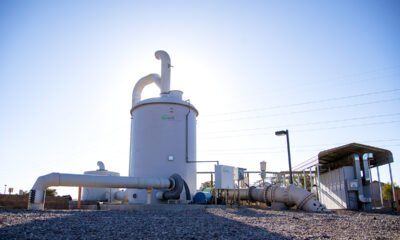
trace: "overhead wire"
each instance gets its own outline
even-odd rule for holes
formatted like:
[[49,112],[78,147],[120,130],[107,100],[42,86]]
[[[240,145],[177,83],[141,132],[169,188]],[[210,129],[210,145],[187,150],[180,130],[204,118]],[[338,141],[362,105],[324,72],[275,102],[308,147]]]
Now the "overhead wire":
[[[349,78],[350,77],[363,75],[382,71],[390,69],[396,69],[400,67],[400,64],[396,64],[396,65],[370,70],[364,72],[348,74],[340,77],[336,77],[332,79],[326,79],[323,81],[317,80],[319,81],[308,83],[304,83],[300,86],[312,85],[316,85],[329,82],[337,84],[337,80]],[[221,113],[207,114],[201,116],[204,116],[209,117],[223,115],[241,113],[248,112],[259,111],[277,108],[289,107],[293,104],[288,104],[287,106],[285,105],[275,106],[264,108],[260,108],[250,109],[238,111],[229,112]],[[356,80],[348,81],[346,83],[347,86],[350,82],[353,83],[360,82],[361,80],[364,84],[365,83],[365,79],[361,79]],[[325,99],[328,101],[341,100],[342,98],[343,97],[337,97],[339,98]],[[388,76],[384,76],[380,75],[381,76],[374,76],[373,80],[377,78],[381,79]],[[314,101],[311,101],[307,102],[301,103],[298,105],[314,103]],[[366,96],[376,94],[373,92],[369,93],[366,93]],[[343,98],[347,99],[347,97],[352,98],[351,96],[344,96]],[[375,93],[379,95],[379,91]],[[299,86],[296,86],[297,91]],[[400,72],[398,73],[394,73],[396,74],[400,74]],[[285,88],[286,90],[289,88]],[[363,95],[365,94],[361,94],[361,96]],[[357,95],[354,96],[357,97]],[[334,80],[336,81],[331,81]],[[387,90],[382,90],[385,91]]]
[[[240,148],[220,149],[209,149],[201,150],[201,152],[229,152],[246,151],[250,151],[269,150],[284,149],[287,147],[283,146],[275,147],[275,146],[273,147],[267,147],[247,148]],[[301,145],[296,145],[292,148],[295,149],[299,149],[312,148],[321,147],[334,146],[332,147],[343,145],[347,143],[348,142],[337,142],[335,143],[325,143],[321,144]],[[374,139],[372,140],[356,140],[359,142],[366,143],[364,144],[372,143],[393,142],[400,142],[400,139]]]
[[392,120],[394,121],[379,122],[369,123],[361,124],[357,124],[342,126],[330,127],[320,128],[316,128],[300,130],[296,130],[295,132],[307,132],[314,131],[327,130],[331,130],[344,128],[357,127],[367,126],[380,125],[396,123],[400,123],[400,120]]
[[[317,125],[324,124],[328,124],[342,122],[358,120],[369,119],[380,118],[384,117],[399,116],[400,114],[400,113],[387,113],[389,114],[371,115],[359,117],[347,118],[343,119],[339,119],[323,121],[310,122],[295,124],[289,124],[284,126],[285,128],[289,128],[301,126]],[[227,132],[239,132],[250,131],[261,130],[276,129],[284,127],[281,125],[279,126],[274,126],[263,128],[256,128],[236,129],[220,130],[204,132],[206,134],[215,134]]]
[[295,114],[306,113],[322,111],[325,111],[335,109],[341,109],[355,107],[381,103],[386,103],[390,102],[399,101],[400,99],[400,98],[393,98],[389,99],[386,99],[359,103],[342,105],[334,106],[319,108],[305,110],[297,111],[291,111],[279,113],[262,115],[254,116],[242,117],[226,119],[214,120],[201,120],[209,123],[214,122],[221,122],[234,121],[248,119],[254,119],[270,117],[282,116]]
[[[358,94],[307,101],[296,103],[291,103],[259,108],[239,110],[239,111],[226,112],[204,115],[206,119],[200,119],[199,123],[205,122],[206,124],[216,122],[226,122],[240,120],[255,119],[279,116],[287,116],[304,113],[309,113],[323,111],[327,111],[335,109],[343,109],[355,107],[368,106],[375,104],[379,104],[399,101],[400,98],[392,98],[378,99],[360,102],[362,98],[381,95],[389,95],[400,91],[399,87],[394,89],[388,89],[366,92]],[[284,146],[279,147],[255,148],[216,149],[202,150],[198,149],[201,154],[209,154],[252,155],[267,153],[282,153]],[[274,109],[279,109],[304,106],[316,104],[322,104],[331,102],[335,102],[359,98],[358,102],[347,104],[340,104],[332,106],[317,107],[298,111],[289,111],[278,113],[265,114],[253,116],[245,116],[226,118],[228,116],[238,114],[244,114]],[[331,124],[354,121],[393,117],[400,115],[400,113],[391,113],[371,115],[349,118],[299,123],[289,125],[285,125],[285,128],[301,127],[314,125]],[[369,126],[391,124],[399,123],[399,120],[382,121],[349,124],[338,126],[330,126],[318,128],[304,129],[294,129],[290,131],[297,133],[315,131],[325,131],[344,128],[351,128]],[[280,128],[278,127],[266,127],[264,128],[248,128],[242,129],[220,130],[205,132],[207,134],[232,133],[248,132],[248,134],[214,136],[211,138],[232,138],[248,136],[260,136],[273,135],[275,132],[267,133],[257,133],[249,134],[253,131],[259,131]],[[328,143],[324,144],[296,146],[292,149],[297,152],[308,152],[319,149],[321,147],[328,146],[326,147],[348,144],[342,143],[331,144]],[[396,144],[400,139],[381,139],[370,141],[357,141],[362,143],[385,142],[394,142],[390,146],[400,146]],[[210,139],[208,136],[201,139]]]
[[[399,123],[400,121],[400,120],[395,120],[391,121],[385,121],[369,123],[359,124],[348,125],[332,127],[318,128],[313,128],[301,130],[291,130],[291,132],[297,132],[295,133],[302,132],[308,132],[313,131],[328,130],[337,129],[353,127],[359,127],[366,126],[381,125],[388,124]],[[240,137],[257,136],[261,136],[274,135],[274,132],[270,132],[272,133],[257,133],[247,134],[229,135],[225,135],[211,137],[214,139],[217,138],[223,138]]]
[[395,92],[400,91],[400,88],[395,88],[397,89],[390,89],[378,91],[362,93],[363,94],[358,94],[339,97],[329,98],[317,100],[308,101],[299,103],[285,104],[268,107],[251,109],[238,111],[229,112],[212,114],[206,115],[204,116],[215,116],[228,115],[241,113],[252,112],[283,108],[299,106],[312,104],[319,103],[323,103],[341,100],[349,99],[368,96],[376,95]]

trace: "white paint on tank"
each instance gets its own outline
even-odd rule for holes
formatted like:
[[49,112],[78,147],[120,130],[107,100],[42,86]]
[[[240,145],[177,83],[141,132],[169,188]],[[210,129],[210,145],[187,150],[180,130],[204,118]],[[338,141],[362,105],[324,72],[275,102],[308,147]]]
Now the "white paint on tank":
[[[129,172],[129,176],[140,177],[169,177],[175,173],[179,174],[187,183],[192,195],[196,192],[196,163],[191,163],[187,161],[196,161],[196,117],[198,114],[197,110],[188,102],[182,100],[182,91],[170,91],[167,93],[162,93],[161,97],[148,99],[141,101],[134,105],[131,111],[132,118],[131,123],[131,146]],[[135,203],[146,204],[147,190],[139,189],[128,189],[128,197],[129,203]],[[153,190],[151,202],[156,203],[160,201],[155,196],[157,191]],[[184,193],[181,193],[181,200],[185,199]]]
[[[116,188],[91,188],[86,187],[82,188],[82,201],[101,201],[106,200],[111,203],[114,199],[114,194],[120,189]],[[103,169],[98,169],[100,170],[90,171],[85,171],[84,174],[87,175],[108,176],[120,176],[119,172],[114,172]]]

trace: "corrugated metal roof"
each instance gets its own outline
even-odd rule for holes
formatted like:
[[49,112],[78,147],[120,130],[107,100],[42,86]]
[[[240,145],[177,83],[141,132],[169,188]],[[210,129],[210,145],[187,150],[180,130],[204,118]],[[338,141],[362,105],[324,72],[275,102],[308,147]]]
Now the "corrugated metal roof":
[[318,158],[320,166],[320,171],[323,172],[328,170],[328,167],[336,168],[341,166],[352,165],[352,161],[349,157],[353,154],[359,154],[361,155],[365,153],[373,153],[373,158],[370,163],[371,167],[375,167],[387,164],[393,162],[393,158],[392,153],[388,150],[371,146],[361,144],[357,143],[351,143],[345,145],[330,149],[322,151],[318,154]]
[[392,153],[388,150],[367,145],[356,143],[348,144],[326,150],[322,151],[316,156],[305,161],[293,167],[293,170],[298,171],[302,171],[311,167],[315,167],[318,163],[320,167],[320,172],[326,172],[329,168],[333,169],[338,168],[344,166],[353,166],[353,161],[351,158],[352,154],[360,154],[361,156],[365,153],[373,153],[374,159],[370,162],[371,168],[384,165],[393,162],[393,158]]

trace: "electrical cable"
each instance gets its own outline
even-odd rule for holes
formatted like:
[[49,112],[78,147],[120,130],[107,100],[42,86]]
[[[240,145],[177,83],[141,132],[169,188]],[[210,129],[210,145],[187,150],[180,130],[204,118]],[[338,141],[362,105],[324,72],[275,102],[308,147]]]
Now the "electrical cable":
[[252,112],[267,110],[290,107],[306,105],[318,103],[322,103],[335,101],[348,99],[361,97],[375,95],[400,91],[400,89],[388,89],[390,90],[385,90],[372,92],[368,92],[360,94],[346,96],[330,98],[325,99],[308,101],[299,103],[286,104],[273,106],[264,108],[259,108],[232,112],[220,113],[205,115],[206,116],[215,116],[228,115],[241,113]]
[[368,119],[378,118],[385,117],[396,116],[400,115],[400,113],[391,113],[387,114],[373,115],[358,117],[332,120],[324,121],[320,121],[304,123],[294,124],[282,126],[277,126],[265,128],[255,128],[239,129],[221,130],[217,131],[203,132],[206,134],[212,134],[228,132],[241,132],[246,131],[263,130],[284,128],[289,128],[301,126],[316,125],[320,124],[333,123],[343,122],[350,121]]
[[238,120],[253,119],[271,117],[290,115],[295,114],[306,113],[322,111],[326,111],[334,109],[342,109],[347,108],[364,106],[373,104],[384,103],[392,102],[400,100],[400,98],[393,98],[389,99],[379,100],[373,101],[360,103],[343,105],[333,106],[328,107],[311,109],[299,111],[295,111],[279,113],[275,114],[261,115],[249,117],[243,117],[227,119],[215,120],[202,120],[208,123],[217,122],[237,121]]
[[[228,152],[247,151],[251,151],[270,150],[285,149],[284,145],[279,147],[274,147],[244,148],[221,149],[211,149],[201,150],[198,152]],[[347,143],[343,142],[339,142],[341,143],[325,143],[321,144],[305,145],[298,145],[293,148],[294,149],[314,148],[316,147],[337,146],[343,145]],[[359,142],[368,143],[390,142],[393,142],[400,141],[400,139],[377,139],[373,140],[358,140]]]
[[[396,123],[400,122],[400,120],[396,120],[394,121],[379,122],[360,124],[349,125],[334,127],[319,128],[315,128],[300,130],[291,130],[291,132],[297,132],[295,133],[302,132],[319,131],[324,130],[328,130],[344,128],[355,127],[368,126],[379,125]],[[273,131],[272,133],[257,133],[249,134],[229,135],[225,135],[212,137],[213,139],[218,138],[229,138],[236,137],[255,136],[261,136],[274,135]]]

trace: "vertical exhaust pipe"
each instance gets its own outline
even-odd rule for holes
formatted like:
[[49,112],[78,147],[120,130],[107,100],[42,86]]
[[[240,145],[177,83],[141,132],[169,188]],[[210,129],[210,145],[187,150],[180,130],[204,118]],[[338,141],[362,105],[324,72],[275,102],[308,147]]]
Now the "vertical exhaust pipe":
[[155,52],[155,57],[159,60],[161,60],[161,77],[157,74],[150,74],[140,79],[136,84],[133,90],[132,97],[132,107],[141,100],[141,94],[144,88],[148,85],[154,83],[160,88],[161,94],[166,94],[170,92],[170,80],[171,70],[170,72],[171,65],[171,61],[168,53],[162,50],[160,50]]
[[164,50],[160,50],[155,52],[155,57],[159,60],[161,60],[161,94],[165,93],[164,94],[169,92],[170,90],[170,78],[171,72],[170,70],[171,66],[171,62],[170,57],[167,52],[163,51]]

